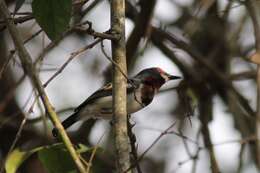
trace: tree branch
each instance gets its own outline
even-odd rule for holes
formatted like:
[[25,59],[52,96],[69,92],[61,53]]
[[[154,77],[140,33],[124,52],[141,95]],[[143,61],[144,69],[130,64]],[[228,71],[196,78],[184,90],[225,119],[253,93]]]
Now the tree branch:
[[126,46],[127,52],[126,51],[127,63],[128,69],[132,69],[136,61],[136,57],[135,55],[138,50],[138,46],[140,41],[141,41],[142,37],[145,37],[145,35],[149,34],[150,22],[152,17],[156,2],[156,0],[141,0],[140,3],[141,10],[137,17],[135,22],[135,26],[127,42]]
[[[247,9],[252,20],[254,29],[255,39],[255,44],[256,52],[254,56],[252,56],[251,61],[256,64],[258,65],[257,72],[257,78],[256,76],[257,84],[257,108],[255,117],[256,119],[255,124],[256,132],[256,136],[259,140],[260,138],[260,3],[255,0],[247,0],[245,3]],[[256,141],[256,152],[255,154],[256,164],[259,170],[260,170],[260,143],[257,139]]]
[[45,92],[41,82],[36,73],[35,67],[33,66],[32,59],[29,53],[24,46],[18,30],[17,29],[12,19],[11,18],[9,11],[4,1],[0,0],[0,11],[2,14],[14,43],[16,48],[23,67],[25,73],[29,75],[30,78],[32,83],[37,90],[40,96],[44,106],[53,123],[60,133],[63,141],[75,163],[79,171],[82,173],[86,172],[85,169],[76,152],[61,123],[48,98],[46,93]]
[[220,72],[208,61],[195,49],[194,49],[191,47],[185,42],[162,30],[155,27],[154,26],[152,30],[152,34],[155,34],[169,41],[181,49],[187,52],[191,57],[208,70],[212,73],[212,74],[218,81],[222,85],[228,88],[236,97],[238,101],[238,102],[243,110],[249,117],[254,115],[255,113],[252,109],[247,100],[233,87],[232,83],[228,80],[224,74]]
[[[126,92],[126,88],[127,80],[117,67],[113,64],[113,116],[115,139],[116,156],[117,172],[122,173],[130,167],[130,157],[129,153],[130,151],[129,142],[127,134],[127,118],[126,101],[127,97]],[[122,69],[124,74],[127,74],[126,59],[125,36],[125,0],[111,0],[111,26],[112,32],[116,33],[116,34],[120,35],[120,40],[112,40],[112,57],[114,62]],[[130,170],[126,172],[132,172]]]

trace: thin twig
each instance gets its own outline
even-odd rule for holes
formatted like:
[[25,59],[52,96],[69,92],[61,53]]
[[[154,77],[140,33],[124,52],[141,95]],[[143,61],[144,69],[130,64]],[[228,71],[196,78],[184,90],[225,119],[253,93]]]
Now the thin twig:
[[9,63],[14,56],[15,52],[16,51],[10,51],[10,53],[8,57],[4,63],[0,70],[0,80],[3,76],[4,71],[7,69]]
[[40,29],[26,39],[24,40],[24,44],[28,43],[30,41],[38,35],[44,30]]
[[237,98],[238,102],[243,109],[241,110],[244,112],[249,116],[253,116],[255,113],[249,104],[247,99],[246,99],[234,88],[232,83],[227,79],[225,75],[215,68],[210,62],[206,60],[208,58],[203,57],[203,55],[195,49],[185,42],[177,38],[173,35],[167,32],[155,27],[153,27],[153,34],[154,34],[162,38],[162,40],[165,39],[169,41],[181,49],[185,51],[189,54],[191,55],[191,57],[204,67],[211,72],[211,73],[218,81],[220,83],[232,91]]
[[[101,38],[111,40],[117,40],[120,38],[115,35],[110,34],[110,31],[107,31],[103,33],[94,31],[91,26],[93,25],[89,24],[89,27],[87,28],[82,27],[78,26],[77,26],[73,29],[78,32],[87,34],[93,36],[95,38]],[[92,22],[88,22],[90,23]]]
[[[24,126],[27,120],[27,117],[25,116],[21,123],[17,133],[16,134],[15,139],[14,139],[8,152],[6,158],[8,158],[8,157],[11,153],[15,147],[17,142],[18,141],[20,137]],[[0,171],[2,173],[4,172],[4,168],[5,168],[3,165]]]
[[67,61],[59,68],[59,70],[54,73],[43,85],[44,88],[57,76],[61,73],[62,73],[62,72],[65,68],[73,59],[87,50],[92,48],[97,44],[103,40],[100,38],[98,39],[92,43],[72,53],[71,54]]
[[169,132],[176,124],[176,122],[173,122],[171,125],[162,132],[161,133],[152,143],[139,157],[137,161],[133,164],[126,170],[123,172],[125,173],[130,170],[134,167],[136,166],[136,164],[140,162],[144,157],[147,153],[147,151],[148,153],[159,140],[160,142],[160,139],[164,136],[169,133]]
[[83,25],[91,23],[92,22],[87,21],[83,21],[83,22],[76,24],[68,29],[63,33],[61,37],[60,37],[56,40],[53,41],[46,46],[36,59],[36,62],[35,60],[34,65],[36,65],[40,62],[42,62],[44,57],[56,46],[57,46],[60,41],[64,39],[64,37],[70,35],[70,34],[75,32],[76,31],[75,28],[78,27],[82,27]]
[[92,2],[87,8],[80,11],[80,13],[82,17],[94,8],[97,4],[101,2],[103,0],[96,0]]
[[[119,65],[114,61],[113,60],[110,56],[109,58],[109,56],[106,52],[104,48],[104,45],[102,40],[101,42],[101,50],[105,57],[115,66],[116,66],[121,73],[127,80],[128,81],[132,81],[128,78],[127,74],[125,74]],[[133,86],[135,86],[134,83]]]
[[[66,62],[51,76],[43,85],[44,88],[46,88],[52,80],[58,76],[58,75],[62,73],[62,72],[69,63],[76,57],[85,51],[92,48],[101,41],[103,40],[100,38],[98,39],[92,43],[74,52],[72,52],[70,56]],[[38,95],[35,99],[32,105],[31,104],[31,108],[32,110],[34,106],[38,97],[40,96]]]
[[15,90],[21,85],[24,80],[26,76],[24,74],[16,83],[15,85],[14,85],[10,88],[8,93],[6,93],[6,95],[4,99],[2,99],[4,100],[0,102],[0,112],[6,107],[9,102],[15,95]]
[[[134,88],[137,88],[136,84],[130,79],[128,78],[127,74],[125,74],[118,64],[114,61],[113,60],[113,59],[109,57],[104,48],[103,42],[101,42],[101,48],[102,52],[107,59],[113,64],[126,79],[128,83],[129,82]],[[137,103],[141,105],[140,106],[144,107],[144,105],[137,99],[136,94],[134,91],[134,95],[136,102],[139,102]]]
[[145,156],[147,152],[151,150],[151,149],[164,135],[169,133],[169,132],[176,124],[176,122],[173,122],[172,124],[159,135],[148,148],[140,155],[139,160],[139,161]]
[[[198,146],[199,144],[197,141],[188,137],[173,130],[169,130],[168,132],[167,130],[167,134],[172,134],[177,136],[178,137],[183,138],[189,142]],[[141,126],[140,128],[154,131],[162,133],[166,130],[156,129],[154,128]]]
[[[18,14],[23,15],[23,16],[15,18],[8,18],[11,19],[14,21],[14,24],[20,24],[26,22],[30,20],[33,20],[34,18],[33,14],[30,12],[25,12],[21,13],[15,13],[16,16]],[[76,6],[80,5],[78,4],[84,5],[87,1],[88,3],[88,0],[85,0],[81,1],[77,1],[71,5]],[[2,25],[6,23],[5,22],[4,20],[0,20],[0,32],[6,28],[6,25]],[[14,13],[9,13],[13,15]]]
[[[3,74],[12,58],[13,58],[16,52],[16,49],[12,49],[14,50],[10,50],[10,53],[6,61],[3,66],[0,70],[0,79],[1,79]],[[25,40],[24,39],[24,44],[25,44],[27,43],[35,37],[42,32],[42,29],[39,30]]]
[[245,149],[245,144],[243,144],[239,147],[242,147],[240,148],[239,157],[239,163],[238,164],[237,173],[241,173],[242,172],[243,164],[243,157]]
[[[193,161],[192,169],[192,173],[195,173],[196,171],[198,161],[200,150],[201,152],[201,147],[197,146],[197,150],[194,156],[192,157],[194,158]],[[198,143],[199,139],[201,132],[199,129],[196,135],[196,140]]]
[[29,53],[23,44],[23,41],[18,30],[15,25],[14,22],[11,17],[8,9],[4,1],[0,0],[0,12],[6,22],[7,27],[13,40],[15,46],[18,52],[19,57],[22,63],[23,68],[25,73],[29,76],[33,85],[37,90],[39,94],[41,97],[41,99],[46,111],[51,118],[52,121],[55,126],[58,130],[61,136],[62,140],[69,152],[74,162],[78,169],[80,173],[85,173],[86,171],[84,166],[80,160],[75,149],[74,148],[61,123],[49,100],[47,95],[37,74],[36,73],[35,67],[33,66],[32,59]]
[[32,15],[32,12],[15,12],[17,13],[10,12],[11,15]]
[[105,134],[104,132],[103,134],[98,141],[93,150],[90,157],[89,162],[88,160],[87,173],[91,172],[90,171],[90,167],[91,168],[94,157],[99,146],[98,146],[103,138]]
[[[18,17],[13,19],[14,23],[14,24],[23,23],[33,19],[35,18],[31,15],[25,15],[27,16]],[[6,23],[4,22],[6,21],[0,21],[0,25],[1,23],[0,28],[0,32],[4,30],[6,27],[6,25],[1,25]],[[9,18],[9,20],[11,19],[13,18]]]
[[[186,138],[181,138],[183,143],[184,148],[185,148],[186,152],[190,158],[191,156],[192,158],[192,155],[187,142]],[[179,134],[183,136],[183,134],[180,128],[178,130]]]
[[[179,162],[178,161],[178,165],[174,170],[169,172],[177,172],[178,169],[180,169],[180,167],[187,163],[189,163],[189,161],[193,161],[192,172],[193,173],[197,172],[196,171],[196,165],[195,167],[197,160],[198,162],[198,158],[200,151],[208,149],[207,148],[206,146],[202,147],[198,145],[197,144],[197,149],[195,154],[186,159]],[[244,145],[252,141],[256,141],[258,139],[254,136],[248,136],[250,137],[245,137],[247,138],[233,140],[225,141],[213,144],[210,146],[215,147],[225,145],[231,144],[238,143],[242,145]],[[198,142],[200,131],[200,130],[199,129],[196,139]]]

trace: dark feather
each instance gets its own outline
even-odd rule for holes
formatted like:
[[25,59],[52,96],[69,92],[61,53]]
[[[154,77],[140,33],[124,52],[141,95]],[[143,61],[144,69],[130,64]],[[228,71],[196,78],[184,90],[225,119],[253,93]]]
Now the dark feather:
[[78,112],[75,112],[62,122],[63,127],[66,129],[76,122],[77,121],[78,121],[80,117],[79,116]]
[[[97,99],[102,98],[100,97],[112,96],[112,83],[109,83],[107,84],[95,92],[90,96],[73,111],[78,112],[87,105],[90,104],[94,103]],[[128,94],[134,91],[134,89],[140,85],[140,81],[135,81],[137,80],[130,79],[128,83],[127,84],[127,94]]]
[[112,94],[112,85],[113,84],[109,83],[108,84],[101,88],[95,92],[90,96],[82,103],[75,109],[75,112],[78,112],[79,111],[87,105],[90,104],[94,103],[96,99],[97,100],[99,98],[109,96],[113,95]]
[[[62,122],[62,124],[64,128],[65,129],[66,129],[76,122],[77,121],[79,120],[79,116],[78,112],[75,112]],[[58,132],[57,128],[53,128],[52,133],[54,137],[57,137],[58,136]]]

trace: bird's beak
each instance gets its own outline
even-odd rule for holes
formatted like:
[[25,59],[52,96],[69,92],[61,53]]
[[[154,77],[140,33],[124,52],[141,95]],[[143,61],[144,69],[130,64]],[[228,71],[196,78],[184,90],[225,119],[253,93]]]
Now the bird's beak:
[[168,79],[170,80],[181,79],[183,77],[178,76],[168,75]]

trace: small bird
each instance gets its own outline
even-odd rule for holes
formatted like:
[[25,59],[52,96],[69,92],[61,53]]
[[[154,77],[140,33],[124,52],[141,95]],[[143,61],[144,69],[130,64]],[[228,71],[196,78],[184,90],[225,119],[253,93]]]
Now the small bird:
[[[155,95],[163,84],[170,80],[180,79],[182,77],[171,75],[167,73],[159,67],[155,67],[151,68],[148,68],[141,71],[137,75],[127,81],[127,113],[130,114],[136,112],[145,107],[151,103]],[[96,91],[74,110],[74,113],[62,122],[63,127],[66,129],[76,122],[82,119],[85,120],[92,118],[112,119],[112,83],[109,83],[104,86]],[[55,127],[52,131],[53,136],[57,137],[58,132]]]

